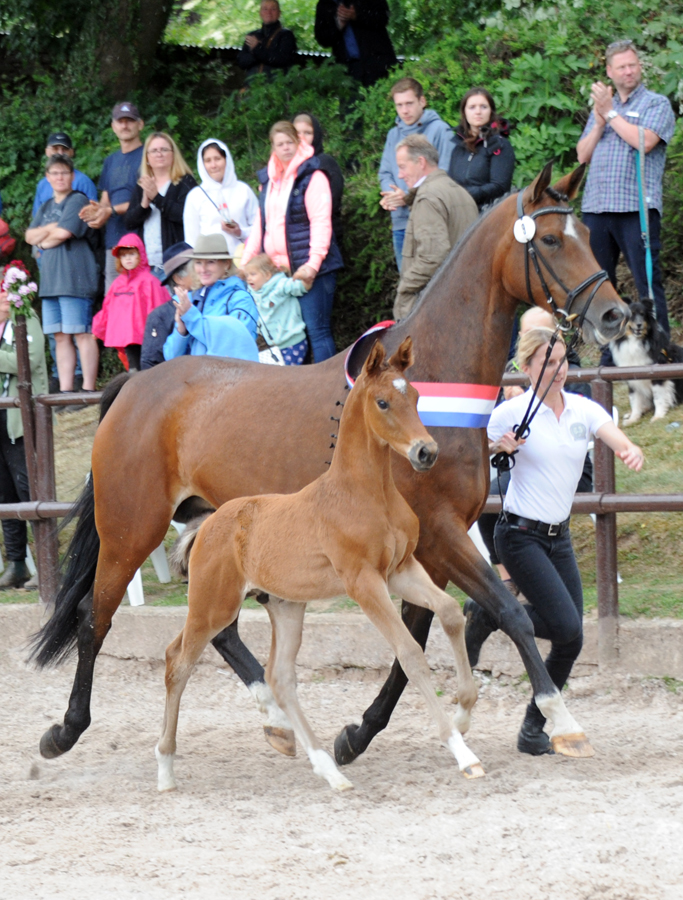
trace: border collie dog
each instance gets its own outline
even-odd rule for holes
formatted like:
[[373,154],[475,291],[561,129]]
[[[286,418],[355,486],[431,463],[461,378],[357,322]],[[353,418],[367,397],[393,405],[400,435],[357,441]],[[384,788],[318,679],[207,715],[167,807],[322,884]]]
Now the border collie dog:
[[[609,344],[616,367],[637,366],[678,362],[683,362],[683,348],[671,342],[668,336],[657,322],[652,302],[648,297],[629,304],[631,316],[624,335]],[[683,402],[683,379],[671,380],[642,380],[628,381],[629,397],[631,412],[624,420],[624,425],[630,425],[639,421],[646,410],[654,408],[653,420],[663,418],[672,407]]]

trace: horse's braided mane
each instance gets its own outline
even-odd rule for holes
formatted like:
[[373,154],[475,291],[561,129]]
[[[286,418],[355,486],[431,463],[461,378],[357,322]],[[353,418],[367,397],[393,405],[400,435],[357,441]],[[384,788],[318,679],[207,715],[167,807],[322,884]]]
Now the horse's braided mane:
[[559,191],[555,188],[551,186],[546,187],[546,192],[550,197],[558,202],[568,202],[569,200],[568,195]]

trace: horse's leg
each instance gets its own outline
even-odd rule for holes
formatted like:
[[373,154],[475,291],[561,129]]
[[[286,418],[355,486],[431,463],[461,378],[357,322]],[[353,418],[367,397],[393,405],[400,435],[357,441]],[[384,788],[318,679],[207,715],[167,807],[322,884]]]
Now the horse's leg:
[[216,538],[223,537],[217,528],[211,534],[212,540],[206,541],[199,535],[191,551],[188,602],[188,615],[182,632],[168,647],[166,653],[166,703],[161,737],[155,749],[158,766],[158,791],[175,790],[174,763],[179,708],[182,695],[193,668],[207,644],[222,630],[229,626],[237,617],[245,592],[235,559],[226,548],[216,546]]
[[296,744],[294,732],[288,719],[276,702],[270,687],[266,682],[264,669],[242,641],[238,631],[238,619],[218,634],[211,642],[222,657],[233,669],[249,690],[260,711],[265,716],[264,731],[265,737],[274,749],[287,756],[294,757],[296,753]]
[[[352,723],[344,727],[335,740],[334,745],[335,759],[339,765],[346,765],[351,763],[365,751],[376,735],[387,727],[391,716],[407,684],[408,679],[399,661],[395,659],[388,677],[376,698],[363,714],[361,724]],[[423,651],[426,645],[433,616],[433,611],[403,601],[401,611],[402,620]]]
[[555,751],[571,757],[591,757],[594,752],[582,729],[567,709],[559,691],[550,678],[535,641],[533,625],[523,608],[486,563],[467,534],[459,532],[449,547],[443,546],[444,558],[448,560],[452,580],[464,591],[493,616],[499,626],[515,643],[527,671],[537,705],[545,717],[552,721],[551,742]]
[[135,572],[150,554],[162,541],[170,520],[165,522],[158,520],[155,528],[150,524],[147,532],[140,528],[135,535],[129,535],[125,555],[119,538],[112,542],[101,536],[101,540],[94,584],[78,605],[77,615],[78,621],[77,641],[78,663],[63,725],[55,724],[45,732],[40,741],[40,754],[46,758],[54,758],[70,750],[90,724],[90,707],[95,661],[110,628],[112,619]]
[[452,646],[455,658],[458,687],[458,693],[455,722],[461,733],[466,733],[470,725],[471,711],[477,699],[478,691],[468,660],[464,636],[465,620],[458,602],[435,585],[419,562],[412,556],[400,572],[394,572],[389,579],[389,588],[391,592],[416,605],[423,606],[436,613]]
[[368,617],[390,644],[408,677],[422,695],[437,726],[441,742],[450,749],[457,761],[460,769],[468,777],[478,777],[484,773],[477,756],[466,746],[460,731],[454,726],[432,684],[430,671],[423,650],[410,634],[393,604],[386,584],[377,571],[368,567],[356,576],[351,583],[344,582],[347,592],[361,607]]
[[300,645],[306,604],[286,601],[272,596],[266,607],[270,617],[272,626],[272,638],[271,651],[266,670],[266,677],[278,702],[292,723],[297,738],[307,753],[315,774],[326,779],[333,789],[341,791],[354,787],[337,768],[332,758],[324,749],[309,724],[299,704],[297,694],[295,664]]

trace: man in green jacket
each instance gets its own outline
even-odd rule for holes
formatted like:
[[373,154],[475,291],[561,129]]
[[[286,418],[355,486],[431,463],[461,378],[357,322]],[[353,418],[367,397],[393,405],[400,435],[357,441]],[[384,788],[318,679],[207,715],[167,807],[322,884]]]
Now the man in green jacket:
[[452,248],[478,216],[477,205],[468,192],[453,181],[438,165],[439,158],[438,151],[422,134],[410,134],[397,144],[396,159],[400,177],[410,190],[405,200],[410,209],[404,244],[400,279],[393,311],[395,320],[405,318],[414,306],[419,294],[448,255]]
[[[20,408],[0,409],[0,503],[22,502],[30,500],[23,436],[23,427]],[[0,578],[0,590],[22,587],[31,577],[25,562],[28,529],[24,520],[2,519],[2,526],[7,564],[4,572]],[[5,292],[0,292],[0,380],[2,397],[16,397],[18,393],[18,368],[13,324],[9,316],[10,303]],[[33,394],[48,394],[48,383],[44,337],[38,316],[27,317],[27,334]]]

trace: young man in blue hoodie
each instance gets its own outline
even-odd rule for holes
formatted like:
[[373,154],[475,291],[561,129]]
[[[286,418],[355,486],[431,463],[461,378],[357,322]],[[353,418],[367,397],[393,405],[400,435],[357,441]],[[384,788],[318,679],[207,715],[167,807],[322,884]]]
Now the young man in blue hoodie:
[[403,243],[410,211],[405,202],[408,186],[399,178],[396,157],[396,145],[410,134],[423,134],[439,153],[439,168],[448,171],[453,148],[453,129],[437,113],[427,107],[422,85],[414,78],[406,77],[396,82],[391,89],[391,95],[397,111],[396,123],[388,133],[380,165],[379,176],[381,191],[380,205],[391,213],[394,252],[399,273],[401,269]]

